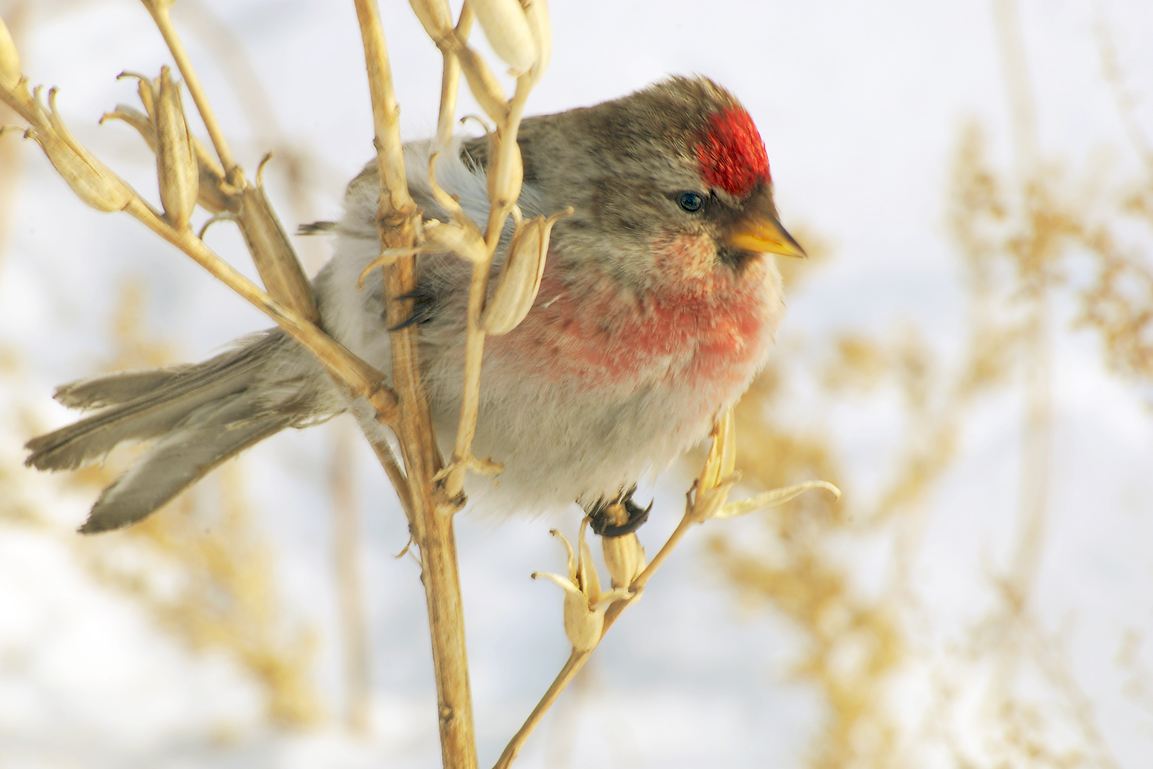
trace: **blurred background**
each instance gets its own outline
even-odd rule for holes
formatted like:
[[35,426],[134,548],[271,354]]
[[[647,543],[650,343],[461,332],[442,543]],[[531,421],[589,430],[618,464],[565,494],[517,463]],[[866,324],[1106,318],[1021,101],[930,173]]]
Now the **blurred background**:
[[[559,110],[615,97],[671,73],[707,73],[746,103],[767,142],[782,218],[814,257],[788,267],[789,309],[772,365],[740,406],[742,493],[822,477],[845,490],[840,504],[814,494],[771,512],[699,528],[604,643],[587,671],[531,739],[518,767],[1133,768],[1153,766],[1153,49],[1153,5],[1145,0],[1011,0],[809,4],[671,1],[555,3],[553,66],[530,100],[530,113]],[[140,527],[88,539],[74,533],[100,488],[126,465],[131,452],[82,473],[46,476],[22,467],[23,442],[70,419],[50,398],[54,385],[98,372],[203,358],[266,320],[129,218],[96,213],[75,200],[38,151],[12,133],[0,137],[0,768],[435,767],[439,752],[423,599],[403,520],[387,482],[354,427],[343,419],[260,444]],[[269,191],[287,225],[337,216],[344,184],[372,154],[369,106],[352,4],[295,0],[179,0],[174,15],[234,148],[247,171],[270,149]],[[568,655],[556,590],[528,579],[531,570],[560,570],[563,556],[542,519],[490,523],[462,516],[459,531],[481,765],[490,765]],[[132,129],[95,121],[118,102],[133,103],[135,83],[114,81],[124,69],[154,75],[169,58],[143,7],[129,0],[0,0],[31,80],[61,86],[61,112],[80,139],[142,190],[155,188],[150,157]],[[407,139],[434,130],[440,59],[402,2],[382,4]],[[676,523],[697,457],[642,490],[657,502],[642,538],[653,549]],[[251,276],[241,241],[228,227],[214,228],[208,240]],[[298,242],[310,271],[327,259],[322,239]]]

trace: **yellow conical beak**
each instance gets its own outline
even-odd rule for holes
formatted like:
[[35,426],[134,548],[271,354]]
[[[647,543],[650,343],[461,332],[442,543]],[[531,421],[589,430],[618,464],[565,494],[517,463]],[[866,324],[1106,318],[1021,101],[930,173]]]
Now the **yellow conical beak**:
[[738,249],[760,253],[769,253],[798,258],[807,258],[806,253],[800,245],[784,228],[775,216],[759,212],[743,218],[735,223],[726,239],[728,245]]

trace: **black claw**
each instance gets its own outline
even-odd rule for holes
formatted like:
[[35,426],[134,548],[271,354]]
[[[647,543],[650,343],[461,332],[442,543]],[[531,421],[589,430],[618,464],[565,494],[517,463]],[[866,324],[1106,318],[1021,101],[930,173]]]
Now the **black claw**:
[[316,221],[299,225],[297,229],[297,235],[304,236],[309,236],[321,234],[336,230],[338,226],[337,222],[327,221]]
[[389,331],[398,331],[414,325],[427,323],[432,320],[435,310],[436,298],[426,289],[418,286],[415,290],[396,296],[397,301],[412,301],[412,310],[407,318],[389,327]]
[[636,490],[635,485],[615,499],[610,500],[603,498],[597,501],[588,512],[592,529],[598,535],[609,538],[621,537],[635,532],[648,518],[653,506],[653,502],[642,508],[633,501],[632,496]]

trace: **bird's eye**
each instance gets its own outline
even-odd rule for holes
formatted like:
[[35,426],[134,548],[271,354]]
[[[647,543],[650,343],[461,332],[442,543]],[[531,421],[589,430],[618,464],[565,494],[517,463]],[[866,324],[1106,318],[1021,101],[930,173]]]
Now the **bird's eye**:
[[705,201],[705,197],[699,193],[691,191],[685,191],[677,194],[676,201],[679,207],[686,212],[694,213],[699,211],[704,207]]

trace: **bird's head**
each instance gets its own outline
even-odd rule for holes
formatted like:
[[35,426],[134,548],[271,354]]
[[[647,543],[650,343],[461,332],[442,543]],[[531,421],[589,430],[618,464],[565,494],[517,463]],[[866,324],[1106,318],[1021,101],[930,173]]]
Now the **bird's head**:
[[575,214],[559,222],[554,232],[554,258],[568,262],[578,261],[639,287],[728,271],[738,273],[765,253],[803,257],[804,251],[778,222],[767,153],[750,115],[730,93],[706,78],[675,77],[624,97],[594,106],[525,120],[520,140],[525,162],[525,181],[547,212],[572,205]]

